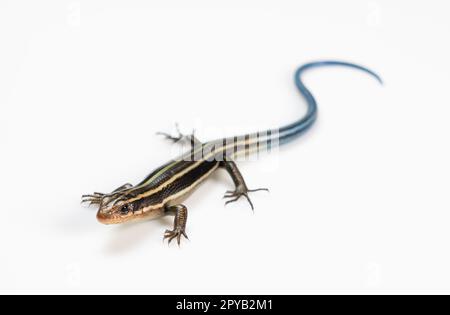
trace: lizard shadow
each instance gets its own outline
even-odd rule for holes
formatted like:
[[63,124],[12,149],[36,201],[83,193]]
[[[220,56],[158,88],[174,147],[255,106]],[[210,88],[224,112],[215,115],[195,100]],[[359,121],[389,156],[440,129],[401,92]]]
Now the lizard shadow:
[[122,224],[123,225],[112,226],[113,230],[111,234],[111,239],[107,241],[103,252],[108,255],[117,255],[133,249],[143,242],[151,238],[156,239],[161,242],[165,229],[170,229],[172,225],[173,219],[172,217],[161,217],[161,218],[139,222],[133,222]]

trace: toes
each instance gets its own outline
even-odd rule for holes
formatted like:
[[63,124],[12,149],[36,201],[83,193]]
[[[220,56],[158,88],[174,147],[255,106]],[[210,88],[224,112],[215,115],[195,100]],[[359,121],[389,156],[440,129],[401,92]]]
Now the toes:
[[85,203],[89,203],[89,206],[93,204],[100,204],[101,202],[102,201],[95,198],[85,198],[81,200],[82,205],[83,204]]
[[226,205],[233,202],[237,201],[240,197],[244,196],[247,200],[250,205],[252,210],[254,211],[254,206],[251,200],[248,195],[248,193],[253,192],[261,191],[265,191],[269,192],[269,189],[265,188],[252,189],[248,189],[245,187],[238,186],[234,191],[227,190],[223,197],[224,198],[233,198],[233,199],[226,201],[225,204]]
[[167,229],[164,233],[163,238],[163,242],[168,238],[172,236],[172,231],[168,230]]
[[[163,240],[167,239],[167,238],[171,238],[174,234],[174,231],[168,230],[166,230],[164,234]],[[169,243],[170,243],[170,239],[169,239]]]
[[104,197],[104,194],[96,192],[92,193],[94,194],[86,194],[81,196],[81,203],[88,203],[89,206],[94,205],[100,205]]
[[86,201],[95,200],[99,200],[102,199],[94,196],[85,196],[81,198],[83,199],[81,200]]
[[165,137],[167,139],[172,141],[175,142],[179,141],[180,139],[179,137],[175,137],[167,133],[162,132],[158,132],[155,134]]
[[225,202],[225,206],[230,203],[235,202],[241,197],[240,195],[238,196],[233,199],[229,200]]
[[82,195],[82,199],[100,199],[100,196],[96,195]]
[[251,201],[248,195],[246,194],[244,194],[244,196],[247,200],[249,203],[251,207],[252,211],[254,211],[254,207],[252,202]]
[[172,235],[173,231],[169,230],[166,229],[164,233],[164,239],[170,237]]
[[106,195],[98,192],[94,192],[93,194],[86,195],[82,195],[81,198],[91,197],[98,198],[105,196]]
[[248,192],[252,192],[263,191],[270,192],[268,188],[260,188],[256,189],[248,190]]
[[170,237],[168,240],[168,244],[170,244],[172,240],[176,237],[177,237],[177,234],[175,233],[171,236]]
[[164,234],[163,241],[167,239],[168,239],[168,244],[170,244],[172,240],[173,240],[176,238],[176,240],[179,247],[181,243],[181,236],[183,236],[187,239],[189,240],[188,236],[187,235],[184,230],[180,229],[175,229],[177,230],[166,230]]

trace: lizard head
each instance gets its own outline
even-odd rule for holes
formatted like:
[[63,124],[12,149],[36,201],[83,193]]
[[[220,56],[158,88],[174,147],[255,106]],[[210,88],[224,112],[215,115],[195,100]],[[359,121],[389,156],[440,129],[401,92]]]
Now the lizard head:
[[136,205],[132,202],[124,200],[126,201],[121,201],[117,203],[109,203],[105,205],[101,204],[97,213],[97,219],[100,223],[107,224],[117,224],[126,222],[134,219],[137,217],[135,211],[137,210]]
[[134,193],[132,191],[124,189],[120,191],[115,191],[109,194],[105,194],[96,192],[92,194],[82,196],[82,202],[88,202],[89,204],[98,205],[97,220],[101,223],[109,225],[112,224],[118,224],[136,220],[157,218],[164,215],[165,207],[158,203],[152,206],[151,202],[152,196],[147,196],[151,199],[140,198]]

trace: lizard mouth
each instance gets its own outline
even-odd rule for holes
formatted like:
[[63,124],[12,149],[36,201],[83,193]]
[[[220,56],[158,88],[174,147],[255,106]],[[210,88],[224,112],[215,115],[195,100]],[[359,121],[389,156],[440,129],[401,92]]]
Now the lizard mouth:
[[104,212],[100,210],[97,213],[97,219],[100,223],[108,225],[110,224],[114,224],[118,223],[117,220],[114,219],[114,216],[109,215]]

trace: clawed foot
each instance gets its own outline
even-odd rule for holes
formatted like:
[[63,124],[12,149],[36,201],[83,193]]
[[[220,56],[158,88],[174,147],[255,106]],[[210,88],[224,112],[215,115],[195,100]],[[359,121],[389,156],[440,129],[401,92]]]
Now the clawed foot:
[[173,230],[167,230],[165,231],[163,241],[167,239],[168,239],[168,243],[169,245],[171,241],[176,238],[178,246],[180,245],[181,237],[182,236],[184,236],[187,240],[188,238],[188,237],[185,232],[184,228],[180,227],[177,227]]
[[96,192],[92,194],[82,195],[82,199],[81,203],[89,203],[88,206],[94,205],[98,205],[107,204],[111,201],[120,201],[120,197],[123,196],[125,192],[129,189],[133,187],[134,186],[128,183],[121,186],[116,189],[111,193],[107,194]]
[[252,192],[261,191],[268,191],[270,190],[266,188],[252,189],[251,190],[244,186],[239,186],[233,191],[226,191],[226,192],[223,198],[233,198],[225,202],[225,206],[226,205],[230,203],[235,202],[241,198],[241,197],[245,197],[249,203],[251,207],[252,210],[254,210],[254,207],[248,195],[248,193]]
[[177,124],[176,122],[175,126],[177,134],[176,136],[172,136],[171,134],[164,132],[158,132],[155,134],[160,135],[165,137],[165,138],[174,142],[176,142],[180,141],[186,137],[185,135],[181,133],[178,122]]
[[197,138],[196,140],[195,134],[195,130],[193,130],[191,135],[185,135],[180,131],[178,122],[175,125],[177,135],[175,136],[172,135],[168,133],[162,132],[158,132],[155,134],[160,135],[173,142],[176,143],[180,141],[189,140],[194,142],[194,144],[199,142]]
[[82,199],[81,203],[90,203],[88,204],[89,206],[94,205],[100,205],[105,197],[105,194],[94,192],[93,194],[83,195],[82,194]]

